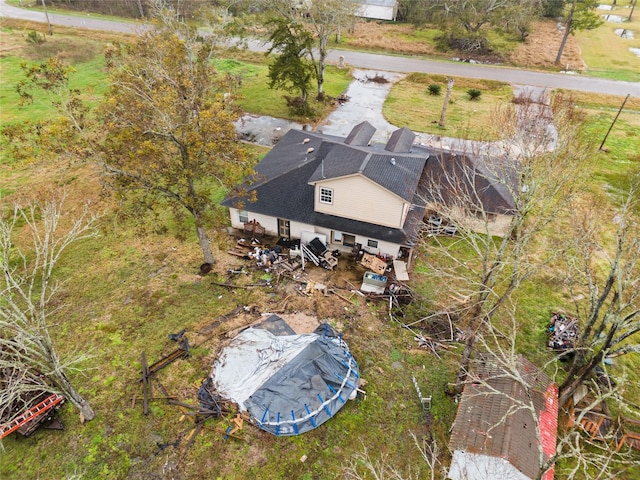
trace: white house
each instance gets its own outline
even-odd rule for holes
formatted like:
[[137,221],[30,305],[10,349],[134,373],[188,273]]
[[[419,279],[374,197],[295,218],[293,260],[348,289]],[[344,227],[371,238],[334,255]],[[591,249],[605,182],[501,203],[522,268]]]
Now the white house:
[[[393,132],[386,145],[369,144],[376,129],[366,121],[354,126],[347,138],[290,129],[255,168],[256,174],[223,201],[222,205],[229,207],[232,227],[242,229],[246,222],[257,221],[265,228],[267,234],[290,239],[299,239],[305,231],[325,236],[330,249],[360,249],[373,253],[410,261],[422,225],[426,206],[429,201],[428,179],[448,168],[444,164],[463,161],[460,157],[414,145],[415,134],[405,127]],[[495,210],[496,215],[505,216],[514,208],[510,199],[499,187],[483,177],[484,182],[483,193],[487,198],[486,205]]]

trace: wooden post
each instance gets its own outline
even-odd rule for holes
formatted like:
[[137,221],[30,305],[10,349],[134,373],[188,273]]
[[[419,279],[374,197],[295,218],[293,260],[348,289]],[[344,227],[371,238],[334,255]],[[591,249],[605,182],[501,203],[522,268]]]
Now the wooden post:
[[454,83],[454,78],[447,78],[447,90],[446,92],[439,124],[440,127],[445,128],[445,119],[446,113],[452,90]]
[[147,363],[146,358],[145,352],[142,352],[141,357],[142,370],[143,392],[143,411],[144,415],[148,414],[149,380],[149,371]]
[[631,10],[628,19],[628,21],[632,21],[632,16],[634,12],[635,8],[637,4],[637,0],[634,0],[632,6],[631,5]]
[[52,31],[52,28],[46,7],[45,0],[41,0],[43,8],[47,22],[48,26],[48,32],[51,37],[53,33]]

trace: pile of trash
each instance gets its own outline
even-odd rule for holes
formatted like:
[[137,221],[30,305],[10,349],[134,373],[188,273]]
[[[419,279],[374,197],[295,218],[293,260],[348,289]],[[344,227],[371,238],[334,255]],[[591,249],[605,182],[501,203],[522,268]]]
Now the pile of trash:
[[256,246],[252,251],[247,252],[248,258],[256,260],[256,265],[259,267],[268,267],[276,263],[279,259],[280,254],[282,253],[282,249],[278,246],[276,246],[272,249],[268,248],[263,248]]
[[548,329],[548,347],[555,350],[565,350],[573,348],[579,337],[579,328],[578,319],[570,317],[561,312],[554,312],[551,317]]

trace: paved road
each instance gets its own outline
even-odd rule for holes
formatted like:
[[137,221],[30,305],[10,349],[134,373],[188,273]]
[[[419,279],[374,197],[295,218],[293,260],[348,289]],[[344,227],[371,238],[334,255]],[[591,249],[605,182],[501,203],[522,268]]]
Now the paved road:
[[[399,72],[419,72],[458,76],[463,77],[503,81],[513,84],[529,85],[553,89],[554,88],[620,95],[630,94],[635,97],[640,97],[640,82],[623,82],[576,75],[546,73],[494,66],[463,63],[456,63],[440,61],[424,60],[386,55],[372,54],[359,52],[334,50],[329,55],[330,60],[335,62],[339,60],[340,55],[344,56],[345,63],[361,68],[376,69]],[[640,70],[640,58],[638,62]]]
[[[48,12],[50,23],[54,25],[83,28],[95,30],[121,32],[124,33],[135,33],[141,25],[134,22],[121,22],[96,19],[92,18],[88,15],[80,13],[76,16],[56,14]],[[0,18],[5,17],[37,22],[46,23],[47,21],[44,12],[32,11],[7,5],[5,0],[0,0]]]
[[[329,55],[329,61],[337,63],[342,55],[348,65],[360,68],[398,72],[420,72],[503,81],[513,84],[529,85],[553,89],[554,88],[621,95],[629,94],[640,99],[640,82],[624,82],[574,75],[546,73],[484,65],[425,60],[414,58],[374,54],[351,51],[333,50]],[[52,24],[74,27],[130,33],[134,33],[141,28],[141,24],[101,20],[88,17],[63,15],[50,13],[49,18]],[[45,13],[30,11],[6,5],[5,0],[0,0],[0,17],[4,16],[14,18],[46,23]],[[252,46],[260,50],[259,43]]]

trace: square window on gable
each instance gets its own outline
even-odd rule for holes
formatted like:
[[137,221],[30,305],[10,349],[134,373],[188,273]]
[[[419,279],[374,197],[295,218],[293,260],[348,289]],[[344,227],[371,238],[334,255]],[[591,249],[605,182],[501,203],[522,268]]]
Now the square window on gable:
[[320,202],[323,203],[328,204],[332,204],[333,196],[333,190],[329,188],[321,187],[320,188]]

